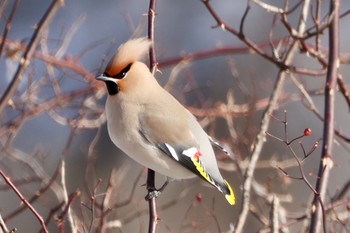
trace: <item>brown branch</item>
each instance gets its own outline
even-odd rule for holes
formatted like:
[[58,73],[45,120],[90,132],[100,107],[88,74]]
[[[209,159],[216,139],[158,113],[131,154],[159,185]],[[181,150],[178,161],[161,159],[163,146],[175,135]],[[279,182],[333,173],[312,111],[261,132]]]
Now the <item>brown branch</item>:
[[[191,60],[189,61],[203,59],[211,57],[220,56],[230,54],[234,54],[247,53],[251,51],[250,47],[244,46],[240,47],[236,46],[238,47],[223,47],[206,50],[204,50],[192,53],[186,53],[176,57],[165,59],[159,61],[158,66],[160,68],[167,67],[173,65],[175,65],[182,61],[187,60]],[[268,47],[269,45],[265,43],[265,44],[258,45],[262,48]]]
[[11,181],[9,177],[7,177],[5,173],[0,169],[0,174],[4,180],[11,188],[16,194],[19,198],[24,204],[34,215],[37,219],[41,225],[45,233],[48,233],[48,230],[42,217],[30,203],[21,193],[17,188]]
[[[277,106],[280,97],[283,90],[283,85],[287,75],[283,67],[280,67],[280,69],[273,91],[271,95],[269,104],[262,117],[261,125],[260,126],[260,130],[256,137],[254,147],[253,147],[249,163],[244,176],[243,191],[243,196],[242,205],[236,225],[236,233],[242,232],[248,215],[249,210],[251,190],[255,168],[261,152],[263,146],[265,142],[266,136],[265,132],[266,132],[269,126],[270,122],[270,117]],[[303,9],[299,19],[298,34],[302,35],[305,30],[305,25],[307,14],[307,10],[309,6],[309,1],[304,1]],[[295,39],[286,54],[283,64],[287,65],[287,66],[291,64],[295,55],[298,45]]]
[[348,9],[348,10],[341,14],[340,14],[339,18],[342,18],[348,15],[349,13],[350,15],[350,9]]
[[152,46],[150,47],[149,54],[150,69],[153,74],[154,74],[157,69],[157,63],[155,49],[155,40],[154,42],[155,36],[155,26],[156,6],[156,0],[150,0],[149,4],[148,19],[148,37],[152,42]]
[[[306,107],[314,113],[317,118],[323,122],[324,122],[324,118],[320,113],[317,108],[310,95],[305,88],[296,78],[292,73],[290,77],[293,82],[294,82],[295,86],[299,89],[302,94],[308,105]],[[350,138],[344,135],[337,129],[335,129],[335,135],[336,135],[343,140],[348,143],[350,143]],[[302,103],[306,105],[306,103],[302,102]]]
[[302,163],[310,154],[314,152],[317,147],[318,143],[317,141],[310,150],[306,153],[304,148],[301,142],[299,142],[302,148],[303,154],[303,158],[301,159],[298,157],[292,146],[292,144],[296,142],[298,140],[311,135],[311,129],[308,128],[304,130],[304,133],[300,136],[298,136],[289,141],[288,136],[288,132],[287,128],[288,122],[287,117],[287,113],[285,110],[285,116],[284,120],[281,120],[276,117],[272,116],[271,117],[276,120],[280,122],[284,125],[284,139],[278,137],[268,132],[266,132],[267,135],[279,141],[284,143],[293,156],[298,165],[298,168],[301,176],[300,177],[294,176],[289,175],[288,172],[279,166],[276,167],[286,176],[293,179],[299,180],[303,180],[312,192],[316,195],[318,195],[318,193],[308,180],[305,174]]
[[242,36],[244,36],[244,24],[247,16],[251,8],[251,1],[248,0],[247,3],[246,7],[245,12],[244,12],[240,22],[239,30],[239,34]]
[[270,117],[277,106],[278,100],[282,92],[283,87],[285,79],[286,72],[280,71],[277,79],[275,83],[274,90],[270,98],[269,104],[263,116],[261,121],[260,130],[256,137],[254,147],[253,147],[250,159],[249,164],[245,172],[244,178],[243,189],[243,196],[242,205],[239,216],[236,226],[236,232],[239,233],[243,231],[243,228],[246,221],[249,210],[250,198],[254,172],[258,159],[259,159],[262,148],[265,142],[266,135],[265,134],[269,126],[270,121]]
[[5,43],[9,30],[10,32],[11,24],[12,20],[18,7],[19,1],[20,0],[16,0],[14,4],[13,5],[10,15],[7,20],[6,25],[5,23],[5,28],[2,34],[2,40],[0,46],[0,55],[1,57],[2,53]]
[[[79,59],[81,55],[79,53],[76,57],[67,56],[64,58],[58,58],[52,55],[48,54],[43,54],[43,53],[39,51],[35,51],[32,57],[40,60],[49,65],[56,66],[54,67],[61,68],[65,68],[70,70],[80,75],[88,82],[93,84],[93,86],[99,87],[103,87],[105,86],[95,79],[95,75],[93,74],[84,67],[79,63]],[[7,39],[5,40],[4,40],[6,45],[10,46],[15,44],[16,45],[14,50],[22,51],[26,51],[26,50],[28,46],[27,45],[23,43],[19,43],[13,40]],[[0,35],[0,39],[4,39],[5,38]],[[101,43],[101,40],[97,42]]]
[[323,133],[323,141],[322,150],[318,174],[319,179],[317,179],[316,186],[316,190],[320,196],[315,195],[312,205],[313,212],[312,213],[310,225],[310,232],[316,233],[321,231],[323,225],[323,231],[326,232],[326,216],[321,210],[322,206],[317,204],[323,204],[326,196],[330,171],[333,166],[332,155],[333,151],[334,131],[334,120],[335,96],[338,72],[339,60],[339,10],[340,0],[332,0],[330,3],[330,10],[329,15],[333,15],[329,30],[329,58],[325,88],[325,102],[324,117],[325,117]]
[[56,219],[57,224],[59,227],[59,228],[63,230],[59,232],[64,232],[64,226],[63,221],[64,223],[64,219],[67,215],[69,211],[70,207],[75,199],[77,197],[81,194],[80,193],[79,191],[75,191],[69,195],[68,200],[65,204],[65,206],[61,213]]
[[3,233],[7,233],[14,232],[17,230],[13,230],[9,231],[6,225],[6,224],[3,219],[0,213],[0,227]]
[[[46,218],[45,223],[45,225],[49,225],[49,224],[51,220],[51,219],[55,217],[55,213],[57,212],[64,206],[65,202],[63,200],[62,202],[58,204],[58,205],[53,208],[51,208],[49,213]],[[43,232],[43,229],[41,229],[40,233]]]
[[[253,51],[262,57],[266,59],[276,65],[279,69],[283,70],[287,70],[290,72],[314,76],[324,75],[326,71],[325,69],[318,70],[314,70],[303,68],[299,68],[294,66],[290,64],[286,64],[284,61],[280,60],[273,55],[272,56],[264,52],[261,47],[250,39],[251,38],[246,37],[242,31],[243,29],[244,19],[245,19],[250,8],[249,4],[248,4],[243,16],[243,20],[241,20],[240,31],[237,30],[226,23],[216,12],[210,3],[210,0],[202,0],[207,9],[215,20],[218,25],[213,28],[217,28],[219,27],[226,31],[227,31],[234,35],[249,47],[250,50]],[[291,31],[290,33],[294,39],[293,45],[297,40],[306,39],[302,37],[303,33],[296,33]],[[306,30],[304,28],[303,32]],[[286,11],[287,13],[287,8]]]
[[[60,166],[58,166],[48,183],[39,190],[37,192],[34,196],[30,198],[28,202],[31,203],[33,203],[43,195],[53,184],[56,179],[60,173]],[[26,209],[26,206],[21,206],[16,210],[4,217],[4,220],[7,221],[11,219],[22,212]]]
[[[131,192],[130,193],[126,199],[126,200],[122,201],[111,206],[108,202],[111,197],[108,194],[113,192],[113,189],[118,190],[113,183],[112,180],[115,180],[115,176],[113,175],[113,171],[110,177],[108,186],[106,189],[102,203],[107,203],[99,205],[96,201],[96,186],[93,193],[91,197],[91,202],[94,202],[90,205],[93,206],[90,208],[92,213],[91,221],[90,226],[90,231],[88,232],[92,232],[91,228],[92,224],[95,219],[94,210],[94,205],[95,205],[100,209],[101,215],[100,217],[99,215],[100,221],[100,225],[98,231],[99,229],[102,233],[102,230],[106,228],[105,226],[107,221],[107,217],[112,211],[125,206],[131,204],[138,184],[141,178],[144,173],[143,171],[140,171],[137,177],[134,181]],[[123,221],[120,221],[125,224],[127,224]],[[148,211],[149,213],[149,208]]]
[[315,189],[307,178],[304,171],[302,164],[307,157],[314,152],[317,147],[318,143],[317,141],[307,154],[301,142],[298,143],[302,146],[303,155],[303,159],[299,159],[292,146],[292,142],[296,142],[296,139],[300,139],[305,136],[310,136],[311,134],[311,129],[307,128],[304,130],[304,134],[300,137],[293,138],[289,143],[288,139],[287,132],[287,124],[288,124],[286,112],[285,113],[285,117],[284,121],[279,120],[278,118],[273,118],[281,122],[285,125],[284,126],[285,139],[282,139],[269,133],[267,135],[284,143],[293,156],[298,165],[299,172],[301,176],[293,176],[289,175],[287,171],[278,166],[277,167],[285,176],[291,178],[291,179],[302,180],[309,188],[313,193],[316,200],[320,205],[320,210],[324,217],[326,212],[325,209],[323,201],[320,198],[319,192]]
[[[284,70],[288,69],[293,70],[295,70],[290,67],[286,66],[286,64],[280,61],[275,59],[276,58],[267,54],[255,43],[250,39],[243,34],[242,32],[235,29],[224,22],[222,18],[218,15],[210,3],[210,0],[202,0],[202,1],[206,7],[209,12],[215,20],[217,24],[217,27],[219,27],[233,34],[234,35],[247,45],[248,47],[259,55],[275,64],[277,66],[281,69]],[[248,4],[245,14],[248,12]],[[243,28],[243,25],[241,25],[241,28]]]
[[280,208],[280,203],[279,199],[275,194],[272,198],[271,208],[270,212],[271,232],[274,233],[279,233],[280,224],[279,221],[279,214],[278,212]]
[[[148,233],[155,233],[156,231],[157,219],[158,221],[157,214],[157,208],[156,204],[155,197],[153,197],[148,200],[149,210],[149,224]],[[155,173],[153,170],[149,169],[148,168],[147,179],[147,187],[148,193],[149,193],[155,190]]]
[[[126,199],[120,202],[118,202],[112,205],[110,203],[111,198],[113,198],[110,194],[123,187],[115,187],[116,179],[117,176],[119,179],[119,183],[124,179],[118,174],[114,174],[114,172],[111,173],[106,191],[103,193],[103,197],[102,204],[100,204],[95,201],[97,196],[96,193],[96,185],[94,191],[91,197],[91,199],[99,209],[101,213],[100,217],[99,215],[100,221],[100,225],[98,230],[102,232],[107,226],[108,228],[107,216],[114,210],[116,210],[132,203],[134,199],[133,198],[135,195],[136,189],[142,176],[144,174],[144,170],[140,171],[138,175],[134,181],[132,187],[132,189]],[[122,170],[121,172],[119,168],[118,173],[123,174],[127,173],[126,172]],[[92,209],[91,210],[93,214],[94,209],[93,205],[92,207],[88,209]],[[91,219],[91,226],[93,219],[94,221],[94,214]],[[123,221],[120,221],[125,224],[127,224]],[[91,230],[88,232],[92,232]],[[149,208],[148,211],[149,213]]]
[[[35,176],[33,177],[29,177],[20,179],[13,181],[12,182],[18,187],[24,185],[28,185],[29,183],[40,182],[42,179],[39,177]],[[10,187],[8,187],[8,185],[3,184],[5,185],[0,185],[0,190],[2,191],[10,189]]]
[[[157,65],[155,49],[154,35],[155,29],[155,25],[156,5],[157,1],[155,0],[150,0],[149,2],[148,21],[148,37],[152,42],[151,48],[150,48],[149,52],[150,66],[150,70],[154,76],[157,69]],[[157,217],[156,202],[155,197],[151,197],[148,201],[149,209],[149,220],[148,233],[155,233],[156,229],[157,221]],[[155,190],[155,172],[152,170],[148,168],[147,181],[147,186],[148,194],[153,191]]]
[[115,204],[114,206],[109,209],[120,208],[129,204],[132,202],[134,196],[135,196],[137,185],[143,173],[145,172],[141,171],[140,171],[133,184],[130,193],[126,199],[126,200],[120,202]]
[[337,83],[340,91],[345,99],[346,103],[347,102],[349,110],[350,112],[350,91],[349,89],[344,82],[344,81],[341,75],[339,74],[337,79]]
[[93,92],[96,89],[93,87],[86,88],[80,89],[66,93],[63,93],[54,97],[53,98],[39,104],[34,104],[34,106],[21,114],[18,118],[15,118],[5,124],[0,130],[0,137],[7,133],[11,133],[21,126],[25,121],[30,119],[54,108],[59,107],[65,106],[71,104],[73,99],[85,96]]
[[20,62],[18,66],[15,74],[13,78],[0,100],[0,115],[2,115],[4,110],[17,88],[17,87],[21,80],[22,75],[26,68],[30,64],[31,60],[41,36],[42,32],[46,29],[49,24],[59,8],[63,4],[63,0],[54,0],[51,4],[38,24],[36,29],[32,37],[24,54],[20,60]]
[[[319,32],[320,23],[321,7],[321,2],[322,1],[318,0],[316,2],[316,10],[315,23],[316,31]],[[316,50],[317,51],[319,51],[320,39],[320,35],[321,34],[317,33],[315,38]]]

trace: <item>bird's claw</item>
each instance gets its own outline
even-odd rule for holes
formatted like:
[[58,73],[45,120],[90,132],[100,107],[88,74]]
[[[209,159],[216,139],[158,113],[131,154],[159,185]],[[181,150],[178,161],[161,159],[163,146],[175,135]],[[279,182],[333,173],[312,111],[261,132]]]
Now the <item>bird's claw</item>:
[[156,197],[160,196],[161,192],[160,190],[153,189],[155,190],[149,190],[147,195],[145,196],[145,200],[148,201],[152,199],[153,198],[158,198]]

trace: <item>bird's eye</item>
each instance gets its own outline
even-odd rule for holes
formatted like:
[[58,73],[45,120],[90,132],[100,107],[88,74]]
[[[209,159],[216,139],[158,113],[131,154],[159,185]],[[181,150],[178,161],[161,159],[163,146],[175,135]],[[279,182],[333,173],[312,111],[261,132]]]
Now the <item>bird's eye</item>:
[[130,64],[128,65],[116,75],[112,77],[118,79],[123,79],[126,75],[128,71],[129,71],[132,64]]

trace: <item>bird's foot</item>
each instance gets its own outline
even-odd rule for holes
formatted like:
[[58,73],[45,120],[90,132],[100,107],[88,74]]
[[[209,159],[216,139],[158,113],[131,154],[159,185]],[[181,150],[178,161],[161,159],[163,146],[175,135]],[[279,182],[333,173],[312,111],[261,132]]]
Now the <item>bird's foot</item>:
[[147,188],[148,192],[149,193],[145,196],[145,200],[148,201],[152,199],[152,198],[156,198],[160,196],[161,193],[169,183],[170,181],[170,180],[168,177],[167,179],[162,186],[158,189],[157,189],[154,187],[149,187]]
[[148,201],[152,199],[153,198],[157,198],[159,195],[160,197],[161,191],[157,190],[156,189],[152,191],[150,188],[148,191],[148,194],[145,196],[145,200]]

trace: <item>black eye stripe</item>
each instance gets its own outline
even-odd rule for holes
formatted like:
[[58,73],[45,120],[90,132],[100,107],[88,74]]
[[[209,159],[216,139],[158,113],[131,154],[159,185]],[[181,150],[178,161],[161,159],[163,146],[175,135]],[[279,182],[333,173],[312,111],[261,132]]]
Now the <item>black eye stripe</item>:
[[132,64],[130,64],[127,66],[117,74],[113,76],[114,75],[110,75],[108,72],[104,72],[103,75],[103,76],[107,77],[111,77],[117,79],[123,79],[126,75],[127,73],[130,69]]
[[122,70],[117,74],[112,77],[116,79],[121,79],[125,77],[127,73],[130,69],[132,64],[127,65],[123,70]]

